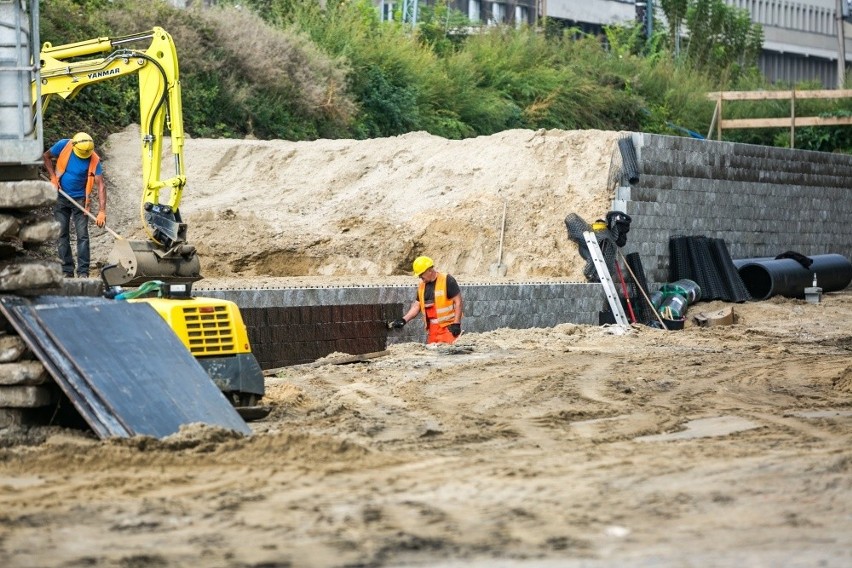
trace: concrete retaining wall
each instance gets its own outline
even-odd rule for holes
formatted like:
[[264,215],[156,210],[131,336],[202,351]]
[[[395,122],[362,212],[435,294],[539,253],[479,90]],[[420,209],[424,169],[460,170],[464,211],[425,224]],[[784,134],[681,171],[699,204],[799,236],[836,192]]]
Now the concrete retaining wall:
[[624,184],[617,188],[613,207],[629,214],[633,218],[625,252],[639,252],[649,281],[660,283],[668,281],[668,237],[701,235],[725,240],[732,258],[773,257],[790,250],[807,255],[837,253],[852,258],[852,156],[678,137],[635,133],[631,136],[637,155],[639,182],[632,185]]
[[[198,295],[225,299],[235,302],[241,309],[255,353],[262,367],[266,369],[312,360],[336,351],[341,351],[355,354],[381,350],[385,344],[425,340],[425,331],[419,318],[400,330],[388,331],[384,322],[401,317],[415,297],[416,288],[413,282],[411,286],[357,286],[230,290],[204,288],[197,291]],[[468,332],[483,332],[501,328],[551,327],[563,323],[596,324],[605,300],[600,284],[560,282],[553,283],[479,284],[460,281],[465,303],[463,329]],[[300,307],[314,308],[310,310],[294,310]]]

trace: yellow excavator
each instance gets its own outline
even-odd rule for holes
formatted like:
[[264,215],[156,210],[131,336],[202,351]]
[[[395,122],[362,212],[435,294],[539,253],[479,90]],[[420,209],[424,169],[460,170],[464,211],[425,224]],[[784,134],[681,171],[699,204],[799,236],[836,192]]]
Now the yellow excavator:
[[[139,83],[140,127],[143,180],[140,215],[148,240],[130,240],[117,237],[101,274],[107,297],[134,302],[147,302],[162,316],[219,387],[238,408],[255,407],[264,393],[263,374],[251,349],[245,325],[236,303],[217,299],[194,297],[191,292],[192,284],[202,278],[196,249],[187,242],[187,225],[181,221],[180,204],[186,180],[183,156],[184,136],[178,58],[172,37],[163,28],[155,27],[149,31],[116,38],[102,37],[64,45],[43,44],[40,53],[40,80],[32,85],[33,111],[42,114],[53,97],[72,98],[88,85],[135,74]],[[168,128],[175,175],[166,179],[161,176],[164,133]]]

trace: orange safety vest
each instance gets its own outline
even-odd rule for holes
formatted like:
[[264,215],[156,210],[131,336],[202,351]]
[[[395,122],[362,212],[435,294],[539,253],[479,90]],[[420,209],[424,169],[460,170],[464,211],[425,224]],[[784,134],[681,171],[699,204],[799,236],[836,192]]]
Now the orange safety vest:
[[[85,207],[89,208],[90,196],[93,187],[97,169],[100,159],[97,153],[93,151],[89,159],[88,175],[85,190]],[[73,145],[72,140],[69,140],[58,156],[55,167],[56,178],[59,180],[65,171],[73,149]]]
[[425,293],[426,282],[421,281],[418,287],[418,296],[421,312],[423,313],[425,325],[427,329],[430,324],[446,327],[450,325],[454,322],[455,316],[452,299],[447,298],[446,274],[438,273],[434,289],[434,306],[436,313],[436,317],[430,319],[426,316]]

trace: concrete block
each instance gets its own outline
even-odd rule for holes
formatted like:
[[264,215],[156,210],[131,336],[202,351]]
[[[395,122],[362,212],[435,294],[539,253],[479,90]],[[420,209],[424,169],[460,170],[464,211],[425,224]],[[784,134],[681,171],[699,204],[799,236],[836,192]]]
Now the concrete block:
[[15,361],[19,359],[25,351],[26,347],[21,337],[16,335],[2,335],[0,338],[0,363],[5,363]]
[[0,386],[0,408],[34,408],[50,404],[51,400],[51,395],[50,390],[43,386]]
[[0,408],[0,428],[4,428],[15,427],[33,424],[38,422],[33,415],[34,413],[32,410],[20,408]]
[[48,376],[41,362],[37,361],[20,361],[16,362],[0,363],[0,385],[38,385],[44,383]]

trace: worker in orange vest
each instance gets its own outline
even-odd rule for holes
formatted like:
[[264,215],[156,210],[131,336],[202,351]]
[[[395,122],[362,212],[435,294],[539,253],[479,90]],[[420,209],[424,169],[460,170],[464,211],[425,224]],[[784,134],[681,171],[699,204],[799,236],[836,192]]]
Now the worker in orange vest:
[[420,280],[416,298],[402,318],[393,321],[388,324],[391,329],[399,329],[423,312],[427,336],[426,344],[437,343],[453,344],[461,333],[461,326],[463,307],[462,297],[459,285],[453,276],[439,272],[435,269],[433,259],[421,255],[413,261],[413,272]]
[[68,197],[60,195],[54,208],[54,216],[60,227],[58,250],[64,276],[70,278],[74,277],[74,261],[71,250],[70,233],[72,219],[75,228],[77,248],[77,262],[76,277],[85,278],[89,277],[90,257],[90,248],[88,228],[88,218],[81,209],[70,202],[69,197],[88,212],[90,207],[90,195],[93,188],[97,183],[99,208],[96,223],[99,228],[105,226],[106,218],[106,192],[100,158],[95,151],[92,136],[80,131],[73,138],[60,140],[44,153],[43,158],[45,167],[54,186],[66,193]]

